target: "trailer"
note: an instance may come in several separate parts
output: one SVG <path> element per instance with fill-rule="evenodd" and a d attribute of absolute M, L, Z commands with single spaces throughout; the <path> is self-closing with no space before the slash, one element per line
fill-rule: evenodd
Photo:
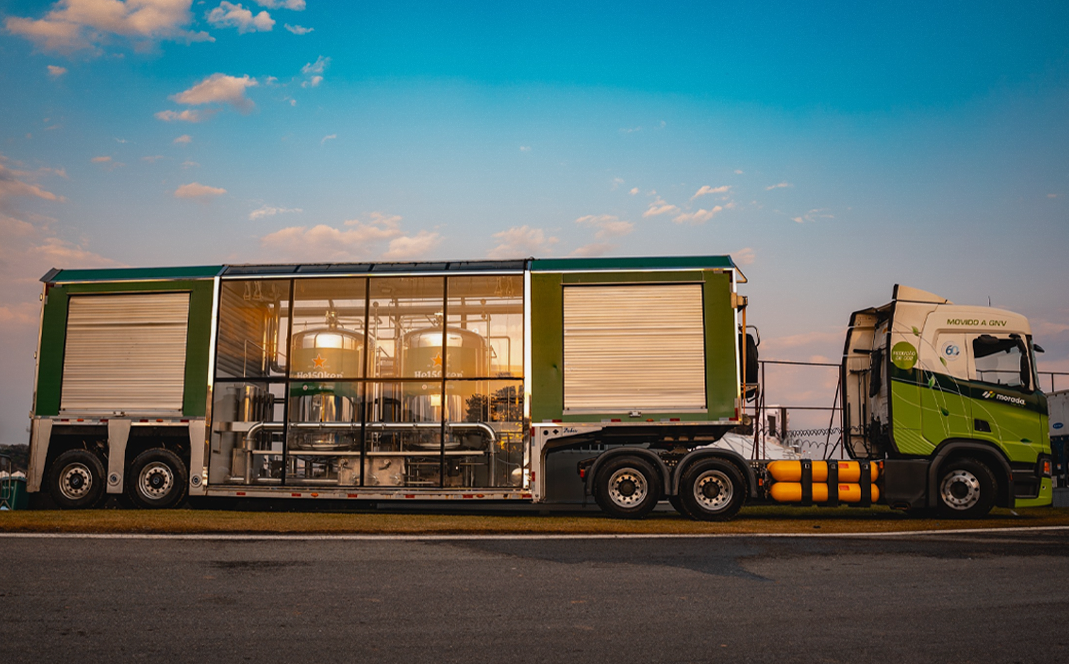
<path fill-rule="evenodd" d="M 30 439 L 29 493 L 46 492 L 61 508 L 92 508 L 112 495 L 141 508 L 171 507 L 197 497 L 375 501 L 555 501 L 559 484 L 578 487 L 612 517 L 641 518 L 663 499 L 691 519 L 731 519 L 746 502 L 871 505 L 877 503 L 913 510 L 939 509 L 949 516 L 979 516 L 993 506 L 1050 504 L 1050 453 L 1044 396 L 1035 389 L 1034 345 L 1023 317 L 991 309 L 958 306 L 921 291 L 896 286 L 893 303 L 853 314 L 842 367 L 844 448 L 850 460 L 754 459 L 726 442 L 753 431 L 747 405 L 759 393 L 757 344 L 746 323 L 747 298 L 737 291 L 746 278 L 728 256 L 390 263 L 248 265 L 50 271 L 45 277 Z"/>

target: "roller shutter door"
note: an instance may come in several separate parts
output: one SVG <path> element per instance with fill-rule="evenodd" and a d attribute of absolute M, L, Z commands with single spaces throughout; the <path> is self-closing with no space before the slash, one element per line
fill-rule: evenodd
<path fill-rule="evenodd" d="M 616 413 L 631 410 L 666 411 L 698 411 L 706 409 L 702 286 L 697 283 L 667 285 L 566 286 L 563 293 L 564 321 L 564 408 L 571 413 Z"/>
<path fill-rule="evenodd" d="M 189 304 L 189 293 L 151 293 L 112 295 L 75 295 L 69 302 L 61 404 L 61 411 L 83 413 L 178 413 L 182 411 Z"/>

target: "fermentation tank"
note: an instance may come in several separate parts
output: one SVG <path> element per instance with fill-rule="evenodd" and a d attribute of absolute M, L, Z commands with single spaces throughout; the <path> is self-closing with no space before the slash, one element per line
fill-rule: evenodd
<path fill-rule="evenodd" d="M 326 326 L 293 333 L 290 363 L 292 381 L 289 421 L 296 423 L 360 423 L 358 383 L 336 380 L 362 377 L 365 358 L 365 336 L 363 332 L 350 330 L 340 326 L 330 317 Z M 356 439 L 352 431 L 339 431 L 340 427 L 318 429 L 296 430 L 291 439 L 291 446 L 298 449 L 355 449 Z M 367 343 L 373 347 L 373 341 L 369 339 Z"/>
<path fill-rule="evenodd" d="M 402 376 L 426 379 L 428 383 L 415 383 L 406 395 L 406 409 L 416 421 L 442 421 L 441 379 L 444 366 L 446 379 L 475 378 L 484 378 L 488 376 L 489 360 L 489 348 L 483 336 L 471 330 L 449 326 L 444 329 L 434 328 L 415 330 L 404 335 L 401 350 Z M 463 421 L 465 416 L 464 396 L 447 381 L 445 401 L 447 408 L 446 414 L 452 421 Z"/>

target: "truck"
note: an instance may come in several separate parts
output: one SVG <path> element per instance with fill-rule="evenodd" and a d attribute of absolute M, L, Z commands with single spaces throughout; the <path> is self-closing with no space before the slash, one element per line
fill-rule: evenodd
<path fill-rule="evenodd" d="M 578 487 L 612 517 L 641 518 L 663 500 L 693 520 L 729 520 L 747 503 L 883 506 L 956 517 L 981 517 L 992 508 L 1051 504 L 1051 461 L 1045 398 L 1037 388 L 1033 337 L 1023 316 L 990 308 L 958 306 L 921 290 L 897 286 L 891 303 L 852 314 L 841 365 L 843 450 L 848 459 L 758 459 L 725 442 L 753 432 L 753 404 L 758 403 L 758 343 L 746 320 L 745 277 L 729 256 L 676 257 L 223 265 L 161 268 L 54 269 L 45 275 L 31 423 L 28 492 L 47 495 L 61 508 L 90 508 L 112 496 L 139 508 L 166 508 L 204 497 L 356 501 L 553 502 L 560 486 Z"/>

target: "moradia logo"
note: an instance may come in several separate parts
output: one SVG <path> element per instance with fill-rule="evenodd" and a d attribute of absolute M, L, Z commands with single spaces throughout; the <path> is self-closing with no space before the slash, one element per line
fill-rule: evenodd
<path fill-rule="evenodd" d="M 1023 398 L 1000 394 L 990 390 L 984 392 L 982 395 L 984 399 L 994 399 L 1000 401 L 1009 403 L 1020 406 L 1025 406 L 1026 402 Z"/>

